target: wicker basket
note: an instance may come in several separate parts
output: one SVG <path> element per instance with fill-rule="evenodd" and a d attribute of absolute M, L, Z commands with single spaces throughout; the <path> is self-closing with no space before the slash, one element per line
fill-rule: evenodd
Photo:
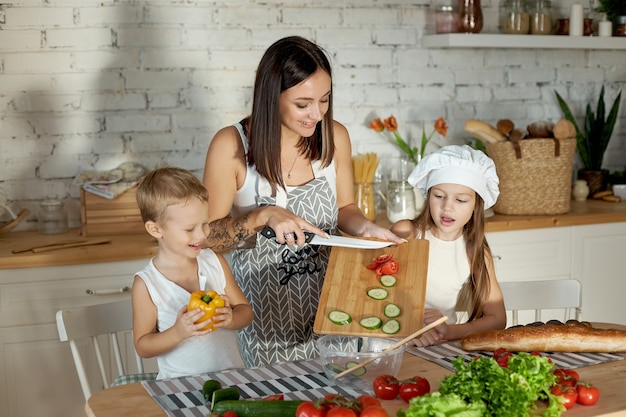
<path fill-rule="evenodd" d="M 570 208 L 572 177 L 572 169 L 576 144 L 576 139 L 557 140 L 553 139 L 525 139 L 514 144 L 510 141 L 486 144 L 487 153 L 494 161 L 500 182 L 500 194 L 494 208 L 495 212 L 502 214 L 519 215 L 547 215 L 567 213 Z"/>

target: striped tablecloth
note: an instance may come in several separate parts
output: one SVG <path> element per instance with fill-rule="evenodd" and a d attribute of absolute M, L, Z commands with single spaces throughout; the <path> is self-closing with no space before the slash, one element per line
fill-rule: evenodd
<path fill-rule="evenodd" d="M 205 381 L 209 379 L 219 380 L 223 387 L 237 387 L 243 399 L 252 398 L 261 398 L 274 394 L 284 394 L 286 400 L 316 400 L 330 393 L 337 393 L 354 398 L 366 392 L 372 391 L 369 387 L 357 391 L 343 386 L 339 386 L 325 377 L 321 364 L 316 360 L 309 360 L 277 364 L 265 367 L 257 367 L 224 371 L 216 373 L 169 379 L 146 381 L 142 381 L 142 385 L 168 416 L 173 417 L 193 416 L 204 417 L 210 414 L 210 404 L 206 404 L 201 391 Z"/>
<path fill-rule="evenodd" d="M 471 352 L 461 349 L 459 340 L 457 341 L 421 348 L 413 347 L 406 350 L 408 352 L 419 357 L 438 364 L 454 372 L 452 361 L 459 356 L 463 356 L 467 362 L 478 356 L 492 357 L 494 352 L 482 351 L 475 351 Z M 542 352 L 542 354 L 550 358 L 557 367 L 567 369 L 573 369 L 608 362 L 620 360 L 626 358 L 626 354 L 596 353 L 575 353 L 553 352 Z"/>

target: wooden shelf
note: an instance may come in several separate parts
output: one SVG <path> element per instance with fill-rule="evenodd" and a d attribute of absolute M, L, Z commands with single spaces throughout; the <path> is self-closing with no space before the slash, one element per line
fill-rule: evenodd
<path fill-rule="evenodd" d="M 423 39 L 423 46 L 426 48 L 517 48 L 540 49 L 581 49 L 604 50 L 626 50 L 626 37 L 575 37 L 551 35 L 519 35 L 497 34 L 460 34 L 448 34 L 426 35 Z"/>

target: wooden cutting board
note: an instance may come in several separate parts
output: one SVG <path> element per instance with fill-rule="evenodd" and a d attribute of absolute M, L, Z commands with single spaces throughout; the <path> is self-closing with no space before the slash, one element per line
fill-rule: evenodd
<path fill-rule="evenodd" d="M 422 328 L 423 324 L 429 245 L 429 241 L 422 239 L 412 239 L 408 243 L 397 246 L 380 249 L 361 249 L 333 247 L 331 253 L 314 325 L 314 333 L 360 336 L 395 337 L 405 337 Z M 399 262 L 399 271 L 395 275 L 398 281 L 394 287 L 386 288 L 390 294 L 386 300 L 375 300 L 367 296 L 367 290 L 374 287 L 382 287 L 375 272 L 366 268 L 373 258 L 386 253 L 392 254 L 394 259 Z M 372 316 L 380 317 L 384 323 L 387 319 L 384 315 L 384 306 L 391 302 L 401 307 L 401 314 L 397 319 L 400 323 L 400 331 L 392 335 L 384 334 L 381 329 L 367 330 L 358 323 L 363 317 Z M 345 325 L 334 324 L 328 317 L 328 313 L 333 310 L 341 310 L 351 315 L 352 323 Z"/>

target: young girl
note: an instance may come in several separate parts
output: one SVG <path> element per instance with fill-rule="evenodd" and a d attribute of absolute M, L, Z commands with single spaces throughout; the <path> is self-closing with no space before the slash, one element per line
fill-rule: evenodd
<path fill-rule="evenodd" d="M 414 221 L 404 220 L 395 223 L 391 229 L 398 236 L 408 238 L 425 238 L 429 240 L 429 256 L 424 320 L 426 325 L 445 315 L 449 318 L 445 323 L 429 331 L 413 342 L 419 347 L 431 345 L 443 340 L 455 340 L 475 331 L 490 329 L 503 329 L 506 324 L 506 315 L 501 291 L 496 278 L 492 255 L 484 234 L 484 210 L 494 205 L 499 194 L 499 182 L 493 161 L 482 152 L 467 146 L 450 145 L 442 148 L 424 158 L 409 176 L 408 181 L 422 192 L 426 199 L 424 209 Z M 456 323 L 456 308 L 467 311 L 469 318 L 466 323 Z"/>
<path fill-rule="evenodd" d="M 148 174 L 142 181 L 137 190 L 137 201 L 146 229 L 158 242 L 158 252 L 145 268 L 135 274 L 132 292 L 133 318 L 133 336 L 137 353 L 142 357 L 157 357 L 159 372 L 157 378 L 167 378 L 218 371 L 229 368 L 242 368 L 243 364 L 237 342 L 236 330 L 243 328 L 252 321 L 253 315 L 250 305 L 236 282 L 224 257 L 208 249 L 202 249 L 209 223 L 208 194 L 201 181 L 189 171 L 177 168 L 159 168 Z M 224 298 L 225 306 L 217 309 L 213 319 L 215 330 L 201 330 L 208 322 L 195 323 L 204 313 L 198 308 L 187 312 L 191 293 L 199 290 L 214 290 Z"/>

